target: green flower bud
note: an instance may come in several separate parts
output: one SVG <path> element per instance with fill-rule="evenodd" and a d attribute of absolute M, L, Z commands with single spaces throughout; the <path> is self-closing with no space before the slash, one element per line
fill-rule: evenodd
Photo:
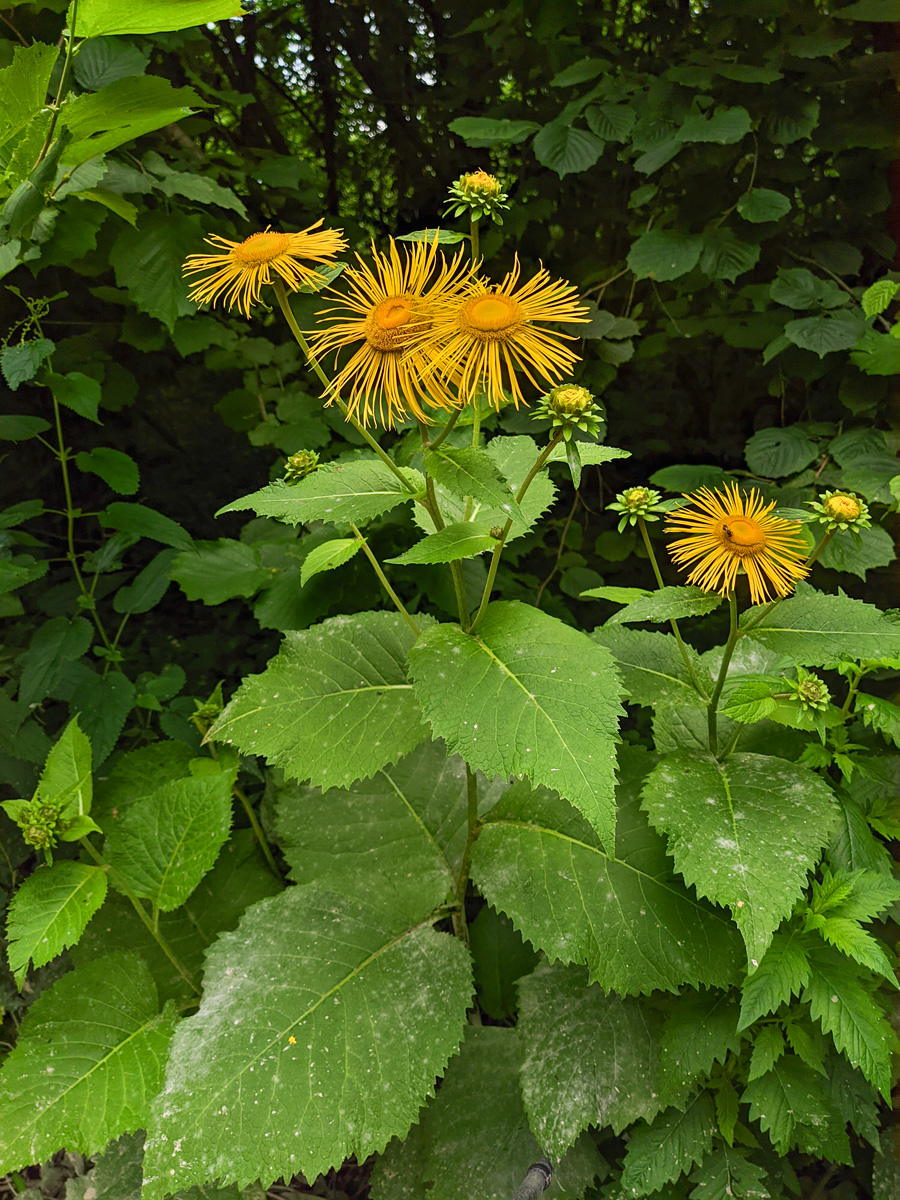
<path fill-rule="evenodd" d="M 564 384 L 554 388 L 544 396 L 532 415 L 532 420 L 550 420 L 552 428 L 562 428 L 566 441 L 571 440 L 575 428 L 595 438 L 599 435 L 603 419 L 596 409 L 594 397 L 587 389 L 573 384 Z"/>
<path fill-rule="evenodd" d="M 285 468 L 284 478 L 287 483 L 297 483 L 316 470 L 319 464 L 319 455 L 313 451 L 300 450 L 288 458 Z"/>
<path fill-rule="evenodd" d="M 617 494 L 615 501 L 608 506 L 611 510 L 622 514 L 618 527 L 620 533 L 629 525 L 635 526 L 639 518 L 651 521 L 657 520 L 654 510 L 661 500 L 661 493 L 655 489 L 644 486 L 636 486 Z"/>
<path fill-rule="evenodd" d="M 829 531 L 838 530 L 855 532 L 862 528 L 869 528 L 871 524 L 868 507 L 865 502 L 853 494 L 839 491 L 831 491 L 823 494 L 818 501 L 809 501 L 808 505 L 818 516 L 819 522 L 826 525 Z"/>
<path fill-rule="evenodd" d="M 462 175 L 449 189 L 447 208 L 444 213 L 451 213 L 457 217 L 468 211 L 473 218 L 488 217 L 498 224 L 502 224 L 502 219 L 499 214 L 501 210 L 508 209 L 507 196 L 497 178 L 480 169 L 474 172 Z"/>

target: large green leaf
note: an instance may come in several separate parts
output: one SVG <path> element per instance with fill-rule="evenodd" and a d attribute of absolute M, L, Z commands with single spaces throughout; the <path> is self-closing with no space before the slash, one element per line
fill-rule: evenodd
<path fill-rule="evenodd" d="M 436 1200 L 469 1200 L 473 1193 L 473 1179 L 478 1179 L 477 1195 L 484 1200 L 506 1200 L 519 1185 L 532 1163 L 546 1152 L 529 1126 L 518 1085 L 523 1053 L 517 1029 L 468 1026 L 461 1051 L 451 1060 L 436 1097 L 422 1113 L 411 1157 L 402 1150 L 398 1156 L 405 1183 L 419 1186 L 413 1195 L 427 1195 Z M 577 1200 L 605 1165 L 592 1140 L 587 1134 L 554 1167 L 555 1174 L 547 1194 L 550 1200 Z"/>
<path fill-rule="evenodd" d="M 464 634 L 458 625 L 441 624 L 426 631 L 410 651 L 410 670 L 420 704 L 436 735 L 487 776 L 519 774 L 559 791 L 586 816 L 606 845 L 613 846 L 615 823 L 615 748 L 619 715 L 619 681 L 608 652 L 581 633 L 534 608 L 513 601 L 490 604 L 476 634 Z"/>
<path fill-rule="evenodd" d="M 171 332 L 178 318 L 195 312 L 195 305 L 188 299 L 182 272 L 186 249 L 200 242 L 203 235 L 203 228 L 198 218 L 178 210 L 168 212 L 161 208 L 142 213 L 135 228 L 126 226 L 121 229 L 110 251 L 110 260 L 114 268 L 118 285 L 125 288 L 139 311 L 160 320 Z"/>
<path fill-rule="evenodd" d="M 292 525 L 318 520 L 362 523 L 382 515 L 398 505 L 411 500 L 424 489 L 424 479 L 418 472 L 408 468 L 403 468 L 403 476 L 408 482 L 407 487 L 380 459 L 360 459 L 345 463 L 329 464 L 319 468 L 305 479 L 292 485 L 279 481 L 227 505 L 216 514 L 252 509 L 260 516 L 271 517 Z"/>
<path fill-rule="evenodd" d="M 182 119 L 204 103 L 190 87 L 175 89 L 168 80 L 156 75 L 132 75 L 108 84 L 95 93 L 85 93 L 66 102 L 61 111 L 61 121 L 72 134 L 72 141 L 63 149 L 62 160 L 67 166 L 76 166 L 146 133 Z"/>
<path fill-rule="evenodd" d="M 138 7 L 130 0 L 79 0 L 75 30 L 78 36 L 87 38 L 105 35 L 132 34 L 146 34 L 184 29 L 243 15 L 239 0 L 142 0 Z M 67 18 L 71 26 L 73 13 L 71 7 Z"/>
<path fill-rule="evenodd" d="M 77 717 L 72 717 L 49 752 L 37 789 L 42 799 L 51 802 L 67 816 L 90 814 L 93 792 L 91 768 L 92 758 L 90 741 L 80 729 Z"/>
<path fill-rule="evenodd" d="M 515 524 L 523 526 L 525 522 L 514 497 L 511 487 L 488 451 L 472 447 L 454 448 L 442 446 L 436 450 L 426 451 L 424 458 L 425 469 L 437 482 L 458 498 L 465 499 L 470 496 L 486 507 L 498 508 Z"/>
<path fill-rule="evenodd" d="M 513 786 L 489 815 L 473 851 L 473 874 L 489 902 L 508 915 L 527 939 L 564 963 L 583 963 L 601 987 L 625 994 L 646 993 L 656 989 L 674 990 L 683 983 L 726 986 L 734 981 L 738 968 L 740 940 L 731 922 L 687 889 L 673 873 L 662 839 L 650 829 L 639 806 L 639 789 L 651 761 L 642 751 L 620 751 L 619 811 L 615 857 L 603 850 L 593 830 L 574 808 L 544 788 L 532 792 L 524 785 Z"/>
<path fill-rule="evenodd" d="M 482 522 L 458 522 L 447 526 L 441 530 L 429 535 L 401 555 L 387 560 L 402 565 L 444 563 L 477 556 L 498 546 L 498 539 L 490 533 L 490 528 Z"/>
<path fill-rule="evenodd" d="M 236 745 L 243 753 L 263 755 L 272 765 L 282 766 L 290 779 L 311 780 L 323 787 L 342 786 L 367 777 L 412 751 L 427 735 L 411 686 L 405 675 L 406 657 L 415 637 L 403 618 L 385 611 L 332 618 L 307 631 L 288 633 L 281 650 L 262 674 L 248 677 L 209 732 L 214 739 Z M 427 634 L 427 617 L 416 618 Z"/>
<path fill-rule="evenodd" d="M 860 981 L 858 968 L 835 952 L 823 946 L 811 954 L 812 974 L 803 993 L 803 999 L 809 1002 L 812 1016 L 819 1021 L 824 1031 L 830 1033 L 837 1047 L 888 1100 L 891 1088 L 891 1057 L 897 1047 L 897 1039 L 880 1009 Z"/>
<path fill-rule="evenodd" d="M 818 1075 L 796 1055 L 786 1054 L 779 1059 L 768 1073 L 750 1082 L 744 1091 L 742 1099 L 750 1104 L 750 1115 L 769 1136 L 779 1154 L 784 1156 L 790 1147 L 800 1142 L 804 1149 L 812 1149 L 809 1140 L 814 1131 L 818 1131 L 818 1136 L 828 1136 L 829 1126 L 836 1122 L 836 1114 Z"/>
<path fill-rule="evenodd" d="M 182 904 L 213 865 L 227 837 L 231 819 L 231 774 L 220 773 L 166 783 L 130 807 L 109 830 L 105 854 L 110 865 L 123 879 L 131 892 L 147 899 L 164 911 L 170 911 Z"/>
<path fill-rule="evenodd" d="M 273 571 L 263 565 L 260 548 L 232 539 L 221 538 L 216 541 L 195 542 L 192 548 L 179 554 L 171 566 L 171 576 L 179 585 L 187 598 L 192 601 L 199 600 L 208 605 L 216 605 L 236 597 L 248 598 L 253 595 L 266 583 L 272 581 Z"/>
<path fill-rule="evenodd" d="M 840 591 L 835 596 L 804 587 L 796 596 L 783 600 L 760 613 L 758 608 L 743 613 L 741 625 L 752 640 L 799 665 L 833 667 L 843 659 L 871 659 L 900 656 L 900 621 L 865 602 L 850 598 Z"/>
<path fill-rule="evenodd" d="M 459 117 L 450 122 L 448 128 L 470 146 L 479 147 L 497 144 L 517 144 L 523 141 L 532 133 L 541 128 L 536 122 L 472 117 Z"/>
<path fill-rule="evenodd" d="M 634 1120 L 651 1121 L 660 1109 L 658 1090 L 660 1016 L 639 1000 L 617 996 L 589 982 L 585 969 L 544 962 L 530 975 L 519 981 L 520 1009 L 517 1027 L 524 1049 L 521 1088 L 530 1124 L 546 1153 L 557 1159 L 574 1144 L 580 1132 L 589 1125 L 601 1128 L 609 1126 L 617 1135 Z"/>
<path fill-rule="evenodd" d="M 691 1200 L 770 1200 L 770 1193 L 764 1182 L 766 1175 L 764 1168 L 748 1160 L 739 1150 L 726 1146 L 721 1146 L 711 1155 L 705 1157 L 701 1165 L 692 1173 L 690 1182 L 696 1186 L 691 1194 Z"/>
<path fill-rule="evenodd" d="M 21 884 L 10 903 L 7 930 L 9 964 L 17 984 L 21 989 L 30 960 L 36 968 L 48 963 L 65 948 L 77 942 L 90 919 L 103 902 L 107 888 L 106 873 L 102 868 L 73 861 L 60 861 L 48 867 L 40 867 Z"/>
<path fill-rule="evenodd" d="M 544 166 L 555 171 L 562 180 L 568 174 L 584 172 L 595 164 L 603 152 L 604 142 L 593 133 L 557 120 L 545 125 L 535 137 L 532 146 L 536 159 Z"/>
<path fill-rule="evenodd" d="M 655 623 L 709 613 L 721 604 L 723 598 L 714 593 L 708 593 L 697 587 L 683 586 L 669 586 L 640 597 L 628 604 L 607 620 L 607 626 L 644 621 Z"/>
<path fill-rule="evenodd" d="M 145 1200 L 158 1200 L 176 1188 L 211 1179 L 246 1186 L 258 1177 L 268 1181 L 300 1171 L 310 1180 L 355 1153 L 360 1161 L 397 1134 L 404 1134 L 461 1038 L 471 994 L 471 974 L 465 949 L 457 939 L 431 929 L 431 911 L 443 899 L 443 887 L 439 883 L 421 889 L 417 922 L 385 900 L 361 902 L 321 889 L 318 884 L 292 888 L 249 909 L 235 932 L 222 935 L 208 955 L 200 1010 L 177 1030 L 164 1091 L 153 1108 L 144 1168 Z"/>
<path fill-rule="evenodd" d="M 686 274 L 697 265 L 703 246 L 702 236 L 673 231 L 652 230 L 641 235 L 633 244 L 627 258 L 627 264 L 637 278 L 650 278 L 659 281 L 669 281 Z"/>
<path fill-rule="evenodd" d="M 321 880 L 358 896 L 369 887 L 415 907 L 425 881 L 436 889 L 453 892 L 467 834 L 467 783 L 465 765 L 459 757 L 448 755 L 442 742 L 425 742 L 396 765 L 383 767 L 370 781 L 324 791 L 312 786 L 286 782 L 273 786 L 279 835 L 292 878 L 300 884 Z M 479 811 L 486 812 L 507 786 L 505 781 L 488 782 L 483 776 L 478 777 Z"/>
<path fill-rule="evenodd" d="M 693 683 L 674 635 L 613 627 L 608 623 L 591 635 L 593 639 L 610 650 L 622 674 L 627 694 L 633 703 L 641 705 L 655 705 L 662 702 L 693 707 L 706 707 Z M 712 677 L 693 648 L 687 645 L 687 651 L 697 676 L 710 696 L 713 689 Z"/>
<path fill-rule="evenodd" d="M 802 937 L 795 931 L 788 933 L 776 933 L 758 967 L 749 976 L 743 986 L 742 1004 L 738 1027 L 741 1031 L 753 1024 L 758 1018 L 776 1010 L 794 996 L 798 996 L 811 977 L 809 959 Z"/>
<path fill-rule="evenodd" d="M 6 1059 L 0 1077 L 0 1171 L 7 1172 L 42 1161 L 61 1147 L 90 1156 L 103 1149 L 112 1138 L 146 1125 L 150 1101 L 162 1085 L 164 1063 L 175 1020 L 175 1012 L 158 1012 L 156 989 L 146 965 L 134 954 L 111 954 L 63 976 L 33 1003 L 21 1028 L 17 1044 Z"/>
<path fill-rule="evenodd" d="M 724 1062 L 728 1053 L 738 1050 L 741 1039 L 737 1030 L 738 1008 L 734 993 L 710 990 L 683 994 L 669 1013 L 661 1039 L 660 1052 L 661 1073 L 659 1091 L 662 1104 L 682 1107 L 698 1076 L 708 1074 L 716 1062 Z"/>
<path fill-rule="evenodd" d="M 830 788 L 815 773 L 786 760 L 758 754 L 732 754 L 721 764 L 711 757 L 687 751 L 666 756 L 649 777 L 643 793 L 643 804 L 654 827 L 665 834 L 678 871 L 706 898 L 729 907 L 745 941 L 750 963 L 756 966 L 765 953 L 775 929 L 791 911 L 835 824 L 836 808 Z"/>
<path fill-rule="evenodd" d="M 720 105 L 710 115 L 697 113 L 689 115 L 678 130 L 677 137 L 683 142 L 712 142 L 720 144 L 730 144 L 740 141 L 751 129 L 751 118 L 747 110 L 738 106 L 729 108 Z"/>
<path fill-rule="evenodd" d="M 794 474 L 800 471 L 815 459 L 819 451 L 819 444 L 795 425 L 784 428 L 774 427 L 759 430 L 748 441 L 745 448 L 745 456 L 750 470 L 758 475 L 779 477 Z"/>
<path fill-rule="evenodd" d="M 634 1132 L 627 1147 L 621 1181 L 623 1193 L 633 1196 L 646 1196 L 676 1179 L 696 1162 L 700 1162 L 711 1149 L 716 1122 L 713 1100 L 708 1092 L 702 1092 L 691 1100 L 684 1111 L 672 1108 L 659 1115 L 652 1124 L 639 1126 Z"/>
<path fill-rule="evenodd" d="M 59 54 L 57 47 L 36 41 L 30 45 L 12 47 L 12 61 L 0 71 L 0 146 L 9 141 L 22 131 L 45 104 L 51 72 Z"/>

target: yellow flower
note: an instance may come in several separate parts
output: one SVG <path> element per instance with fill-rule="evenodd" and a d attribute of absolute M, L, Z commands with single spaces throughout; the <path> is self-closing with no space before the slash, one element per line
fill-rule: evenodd
<path fill-rule="evenodd" d="M 519 260 L 498 287 L 481 280 L 472 280 L 461 306 L 458 301 L 442 303 L 436 307 L 433 330 L 422 349 L 430 361 L 429 370 L 459 377 L 459 399 L 465 404 L 477 393 L 484 392 L 492 406 L 499 408 L 505 399 L 503 388 L 507 387 L 517 407 L 523 399 L 516 372 L 520 371 L 537 388 L 556 383 L 580 357 L 562 343 L 575 337 L 537 327 L 543 322 L 587 322 L 587 307 L 574 299 L 574 287 L 561 281 L 552 281 L 543 268 L 530 280 L 517 287 L 520 271 Z"/>
<path fill-rule="evenodd" d="M 460 290 L 471 275 L 471 268 L 462 261 L 462 252 L 449 264 L 439 252 L 436 239 L 430 245 L 418 241 L 402 253 L 392 239 L 387 254 L 374 249 L 371 267 L 357 255 L 360 266 L 346 269 L 341 278 L 349 291 L 317 314 L 324 327 L 310 337 L 311 350 L 317 359 L 350 346 L 358 347 L 329 386 L 328 393 L 332 398 L 342 394 L 350 411 L 367 426 L 376 417 L 385 427 L 410 413 L 420 420 L 429 420 L 421 405 L 455 408 L 458 400 L 448 389 L 448 373 L 437 373 L 424 384 L 422 377 L 428 364 L 422 355 L 421 343 L 432 327 L 432 315 L 436 302 L 459 303 Z"/>
<path fill-rule="evenodd" d="M 747 574 L 752 602 L 757 605 L 771 599 L 770 590 L 780 597 L 790 594 L 798 580 L 806 575 L 806 546 L 799 534 L 800 524 L 770 515 L 776 502 L 764 503 L 755 489 L 743 496 L 735 483 L 720 491 L 703 488 L 688 497 L 697 508 L 680 508 L 667 519 L 666 531 L 687 534 L 671 542 L 669 552 L 676 565 L 684 569 L 694 564 L 687 580 L 705 590 L 727 595 L 733 590 L 739 567 Z"/>
<path fill-rule="evenodd" d="M 340 231 L 326 230 L 315 232 L 322 224 L 321 220 L 302 232 L 288 233 L 268 229 L 237 243 L 214 234 L 205 240 L 211 245 L 225 247 L 224 251 L 213 254 L 195 254 L 188 257 L 183 268 L 183 275 L 206 273 L 207 277 L 194 283 L 188 297 L 199 304 L 221 300 L 229 310 L 236 305 L 248 317 L 251 306 L 259 301 L 261 288 L 273 282 L 273 271 L 292 291 L 316 281 L 315 270 L 299 260 L 303 259 L 313 263 L 327 263 L 348 246 Z"/>

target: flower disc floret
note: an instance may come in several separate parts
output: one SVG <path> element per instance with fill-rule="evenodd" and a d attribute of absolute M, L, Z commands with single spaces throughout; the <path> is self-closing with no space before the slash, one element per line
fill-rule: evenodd
<path fill-rule="evenodd" d="M 477 278 L 468 283 L 462 300 L 441 298 L 434 306 L 433 327 L 421 346 L 429 374 L 457 375 L 460 401 L 466 403 L 482 392 L 491 405 L 499 409 L 506 401 L 505 388 L 515 404 L 525 403 L 518 378 L 519 372 L 536 387 L 555 385 L 580 357 L 564 343 L 575 337 L 541 327 L 550 323 L 587 323 L 587 307 L 576 299 L 574 287 L 562 281 L 552 281 L 544 268 L 520 285 L 520 267 L 517 259 L 512 271 L 496 286 Z"/>
<path fill-rule="evenodd" d="M 825 524 L 829 531 L 836 530 L 845 531 L 849 529 L 853 532 L 862 528 L 869 528 L 871 524 L 868 507 L 865 502 L 853 494 L 839 491 L 831 491 L 823 494 L 818 501 L 811 501 L 807 504 L 817 515 L 819 523 Z"/>
<path fill-rule="evenodd" d="M 267 229 L 238 242 L 215 235 L 205 239 L 209 245 L 223 247 L 217 254 L 190 254 L 183 267 L 183 275 L 201 274 L 206 277 L 194 282 L 188 297 L 197 304 L 222 302 L 227 309 L 235 307 L 249 317 L 250 308 L 260 300 L 261 289 L 279 279 L 291 290 L 315 284 L 318 279 L 314 268 L 306 264 L 328 264 L 348 246 L 340 231 L 320 230 L 321 220 L 302 232 L 289 233 Z"/>
<path fill-rule="evenodd" d="M 788 595 L 794 590 L 797 580 L 807 575 L 805 542 L 802 537 L 800 523 L 773 516 L 774 502 L 765 503 L 754 488 L 747 494 L 742 494 L 735 483 L 720 490 L 702 488 L 686 497 L 694 507 L 681 508 L 667 518 L 667 532 L 681 534 L 670 543 L 669 552 L 676 565 L 683 569 L 691 567 L 687 581 L 706 591 L 727 595 L 733 591 L 739 571 L 747 576 L 752 602 L 757 604 Z"/>

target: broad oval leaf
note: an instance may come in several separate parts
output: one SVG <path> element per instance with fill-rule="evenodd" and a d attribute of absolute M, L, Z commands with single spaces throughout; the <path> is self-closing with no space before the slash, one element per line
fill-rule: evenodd
<path fill-rule="evenodd" d="M 761 223 L 778 220 L 789 212 L 791 208 L 791 201 L 782 193 L 768 188 L 756 188 L 752 191 L 747 193 L 737 202 L 736 210 L 743 219 L 752 223 Z"/>
<path fill-rule="evenodd" d="M 623 994 L 647 993 L 655 989 L 674 990 L 684 983 L 726 986 L 735 981 L 740 957 L 740 937 L 729 919 L 692 894 L 674 874 L 661 838 L 650 829 L 639 807 L 638 789 L 650 761 L 645 754 L 623 751 L 615 856 L 604 851 L 591 827 L 570 805 L 544 788 L 532 792 L 524 785 L 513 786 L 488 817 L 473 851 L 473 875 L 490 904 L 508 914 L 527 940 L 561 962 L 586 964 L 592 981 Z"/>
<path fill-rule="evenodd" d="M 643 790 L 643 806 L 655 828 L 665 834 L 678 871 L 703 896 L 730 909 L 745 941 L 748 957 L 754 968 L 761 960 L 779 923 L 790 913 L 835 824 L 836 808 L 831 789 L 816 774 L 792 762 L 759 754 L 732 754 L 722 763 L 701 754 L 683 752 L 667 756 L 652 772 Z"/>
<path fill-rule="evenodd" d="M 556 789 L 585 815 L 606 845 L 613 845 L 615 824 L 615 753 L 620 705 L 620 683 L 609 653 L 582 634 L 534 608 L 514 601 L 490 604 L 476 633 L 465 634 L 457 625 L 441 624 L 426 631 L 410 651 L 410 670 L 424 715 L 452 750 L 489 776 L 528 775 L 534 782 Z"/>
<path fill-rule="evenodd" d="M 593 133 L 555 120 L 544 126 L 536 136 L 533 143 L 534 154 L 540 164 L 553 170 L 562 178 L 569 174 L 583 172 L 595 164 L 603 152 L 604 142 Z"/>
<path fill-rule="evenodd" d="M 240 0 L 142 0 L 138 7 L 130 0 L 81 0 L 77 12 L 77 25 L 73 28 L 79 37 L 90 38 L 104 35 L 136 33 L 145 34 L 178 30 L 206 24 L 210 22 L 242 16 Z M 69 27 L 72 28 L 73 11 L 70 5 L 68 17 Z"/>
<path fill-rule="evenodd" d="M 605 626 L 594 631 L 591 637 L 610 650 L 622 674 L 627 694 L 633 703 L 641 705 L 655 705 L 661 702 L 705 708 L 703 699 L 695 686 L 673 635 L 617 627 L 608 622 Z M 709 695 L 713 694 L 713 684 L 709 671 L 693 647 L 685 646 L 696 676 Z"/>
<path fill-rule="evenodd" d="M 516 502 L 511 488 L 488 451 L 471 447 L 455 448 L 442 446 L 436 451 L 426 451 L 424 458 L 425 468 L 435 481 L 457 497 L 465 500 L 468 496 L 488 507 L 499 508 L 514 524 L 523 526 L 525 522 Z"/>
<path fill-rule="evenodd" d="M 156 989 L 147 966 L 138 955 L 115 953 L 65 975 L 35 1001 L 23 1022 L 18 1041 L 0 1071 L 0 1171 L 6 1173 L 45 1159 L 61 1147 L 90 1156 L 104 1148 L 112 1138 L 146 1125 L 150 1101 L 162 1085 L 165 1058 L 176 1018 L 173 1011 L 158 1012 Z"/>
<path fill-rule="evenodd" d="M 650 278 L 659 281 L 670 281 L 686 274 L 697 265 L 703 246 L 702 236 L 663 230 L 649 230 L 634 242 L 627 256 L 627 264 L 637 278 Z"/>
<path fill-rule="evenodd" d="M 90 919 L 104 901 L 107 888 L 106 872 L 102 868 L 73 861 L 60 861 L 49 867 L 39 867 L 17 890 L 10 904 L 7 931 L 9 964 L 19 988 L 23 984 L 29 961 L 36 967 L 46 964 L 63 950 L 77 942 Z"/>
<path fill-rule="evenodd" d="M 415 637 L 403 618 L 384 611 L 332 618 L 307 631 L 288 633 L 281 650 L 262 674 L 246 678 L 208 735 L 283 768 L 290 779 L 311 780 L 321 787 L 345 786 L 357 779 L 364 779 L 413 750 L 428 735 L 405 671 L 407 653 Z M 430 618 L 416 617 L 426 633 Z"/>
<path fill-rule="evenodd" d="M 496 144 L 517 144 L 523 141 L 540 127 L 536 122 L 474 117 L 460 117 L 450 122 L 448 128 L 469 145 L 475 147 L 490 146 Z"/>
<path fill-rule="evenodd" d="M 179 1025 L 163 1091 L 154 1106 L 145 1158 L 144 1197 L 156 1200 L 181 1187 L 211 1179 L 246 1186 L 259 1177 L 268 1180 L 301 1172 L 311 1179 L 354 1154 L 361 1160 L 407 1130 L 461 1039 L 472 988 L 468 955 L 459 940 L 431 929 L 430 908 L 443 897 L 434 887 L 424 890 L 418 924 L 386 901 L 360 903 L 312 885 L 290 889 L 249 909 L 236 931 L 222 935 L 208 956 L 200 1011 Z"/>

